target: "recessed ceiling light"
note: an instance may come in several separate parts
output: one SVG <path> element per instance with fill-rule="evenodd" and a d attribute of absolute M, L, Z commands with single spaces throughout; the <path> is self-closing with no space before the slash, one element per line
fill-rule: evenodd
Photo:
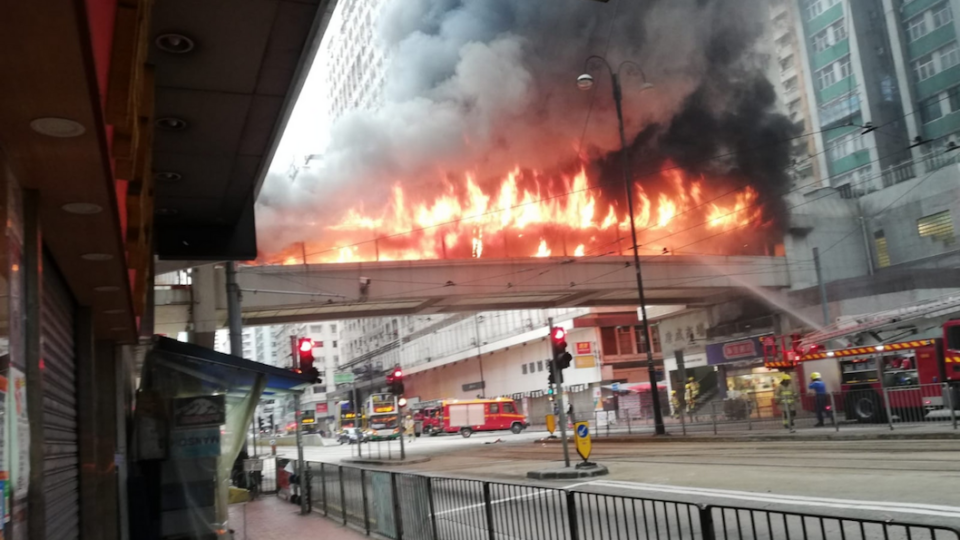
<path fill-rule="evenodd" d="M 157 128 L 167 131 L 183 131 L 188 125 L 186 121 L 182 119 L 174 117 L 164 117 L 156 120 L 156 124 Z"/>
<path fill-rule="evenodd" d="M 126 312 L 126 310 L 122 309 L 109 309 L 111 310 L 106 310 L 102 313 L 109 315 L 113 315 L 122 314 Z"/>
<path fill-rule="evenodd" d="M 183 54 L 194 50 L 195 44 L 193 40 L 181 34 L 173 33 L 160 34 L 155 40 L 155 43 L 159 49 L 172 54 Z"/>
<path fill-rule="evenodd" d="M 63 210 L 70 213 L 84 215 L 90 215 L 99 213 L 102 211 L 102 207 L 92 203 L 77 202 L 75 203 L 68 203 L 62 206 Z"/>
<path fill-rule="evenodd" d="M 31 121 L 30 126 L 35 132 L 48 136 L 62 138 L 67 138 L 76 137 L 85 133 L 85 129 L 83 125 L 75 121 L 62 118 L 49 117 L 45 118 L 39 118 Z"/>
<path fill-rule="evenodd" d="M 115 292 L 120 290 L 121 289 L 117 286 L 99 286 L 94 289 L 97 292 Z"/>
<path fill-rule="evenodd" d="M 155 209 L 155 214 L 159 216 L 176 216 L 179 212 L 177 209 L 173 208 L 162 207 Z"/>
<path fill-rule="evenodd" d="M 81 258 L 88 261 L 108 261 L 113 259 L 113 255 L 105 253 L 88 253 L 81 255 Z"/>
<path fill-rule="evenodd" d="M 169 183 L 178 181 L 182 179 L 182 175 L 179 173 L 171 171 L 160 171 L 154 173 L 154 180 L 158 182 L 164 182 Z"/>

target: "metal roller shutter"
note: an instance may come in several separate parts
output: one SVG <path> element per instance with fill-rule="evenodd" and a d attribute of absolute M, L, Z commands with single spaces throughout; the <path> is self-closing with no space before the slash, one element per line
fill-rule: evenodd
<path fill-rule="evenodd" d="M 72 295 L 50 259 L 44 259 L 42 303 L 42 334 L 44 434 L 45 465 L 44 482 L 46 533 L 46 539 L 66 540 L 78 538 L 79 526 L 79 482 L 78 427 L 76 360 L 74 343 L 75 321 L 75 305 Z"/>

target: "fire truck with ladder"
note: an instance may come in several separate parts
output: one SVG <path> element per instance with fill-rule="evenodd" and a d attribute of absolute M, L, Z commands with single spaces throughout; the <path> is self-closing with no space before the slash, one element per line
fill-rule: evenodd
<path fill-rule="evenodd" d="M 801 402 L 805 410 L 814 410 L 814 397 L 807 389 L 810 373 L 819 372 L 831 390 L 839 389 L 840 393 L 834 401 L 838 413 L 842 413 L 847 419 L 862 422 L 883 422 L 889 414 L 902 420 L 950 419 L 949 407 L 960 411 L 960 319 L 948 319 L 960 315 L 960 297 L 944 297 L 878 313 L 844 318 L 829 326 L 806 335 L 768 337 L 764 342 L 765 366 L 785 370 L 795 369 L 801 392 Z"/>

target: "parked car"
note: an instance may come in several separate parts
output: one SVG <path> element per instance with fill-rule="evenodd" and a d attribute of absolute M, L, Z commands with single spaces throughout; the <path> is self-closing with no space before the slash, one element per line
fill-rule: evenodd
<path fill-rule="evenodd" d="M 338 440 L 339 444 L 356 444 L 369 441 L 369 435 L 354 426 L 350 428 L 344 428 L 338 436 Z"/>

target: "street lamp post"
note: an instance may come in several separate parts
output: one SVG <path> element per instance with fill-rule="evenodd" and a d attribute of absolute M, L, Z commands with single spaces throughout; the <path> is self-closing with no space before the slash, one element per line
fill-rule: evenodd
<path fill-rule="evenodd" d="M 645 297 L 639 255 L 639 248 L 635 223 L 631 167 L 625 134 L 622 107 L 622 94 L 620 82 L 620 73 L 625 66 L 637 72 L 643 81 L 641 92 L 653 88 L 652 84 L 646 81 L 646 77 L 639 65 L 630 61 L 623 61 L 615 71 L 604 57 L 594 55 L 587 58 L 583 75 L 579 76 L 577 82 L 579 89 L 588 90 L 593 87 L 593 77 L 587 73 L 591 61 L 598 60 L 610 73 L 614 99 L 618 118 L 621 147 L 623 176 L 628 207 L 633 248 L 634 265 L 637 284 L 643 329 L 645 335 L 648 376 L 650 382 L 656 435 L 665 435 L 665 431 L 652 349 L 652 342 L 645 302 Z"/>

